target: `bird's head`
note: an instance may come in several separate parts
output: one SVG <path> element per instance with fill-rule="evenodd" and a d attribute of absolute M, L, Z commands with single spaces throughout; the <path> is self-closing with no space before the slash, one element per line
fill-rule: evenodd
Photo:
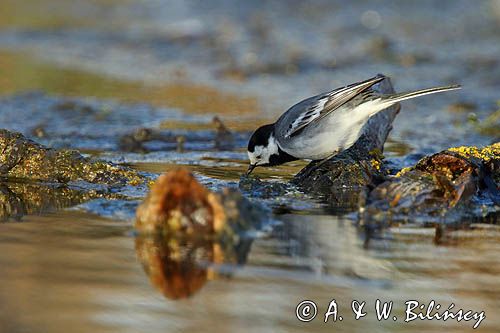
<path fill-rule="evenodd" d="M 251 173 L 256 166 L 269 166 L 276 165 L 280 154 L 279 148 L 274 136 L 274 124 L 268 124 L 260 127 L 253 133 L 248 144 L 248 149 L 247 151 L 250 163 L 247 173 L 247 175 Z"/>

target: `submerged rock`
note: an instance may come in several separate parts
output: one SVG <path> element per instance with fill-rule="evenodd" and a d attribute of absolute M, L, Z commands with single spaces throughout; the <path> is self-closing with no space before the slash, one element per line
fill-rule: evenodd
<path fill-rule="evenodd" d="M 75 150 L 57 150 L 46 147 L 28 139 L 21 134 L 0 129 L 0 176 L 9 179 L 26 179 L 45 182 L 66 183 L 73 181 L 83 181 L 95 184 L 118 185 L 139 185 L 146 182 L 146 178 L 133 170 L 100 160 L 84 157 Z"/>
<path fill-rule="evenodd" d="M 176 136 L 165 133 L 156 129 L 148 128 L 139 128 L 131 133 L 122 136 L 119 140 L 119 149 L 126 152 L 146 153 L 150 151 L 143 145 L 146 143 L 152 141 L 158 141 L 172 143 L 176 142 Z"/>
<path fill-rule="evenodd" d="M 301 187 L 307 192 L 322 195 L 328 196 L 335 193 L 339 188 L 348 187 L 361 187 L 374 184 L 374 180 L 380 179 L 384 174 L 381 161 L 384 144 L 392 127 L 392 123 L 400 109 L 400 105 L 395 105 L 379 113 L 371 118 L 365 126 L 363 135 L 360 138 L 351 148 L 333 157 L 327 161 L 318 162 L 313 161 L 297 174 L 292 181 L 292 183 Z M 395 92 L 389 78 L 385 79 L 373 87 L 377 92 L 389 94 Z"/>
<path fill-rule="evenodd" d="M 224 189 L 219 193 L 211 192 L 198 182 L 192 174 L 185 168 L 180 168 L 169 172 L 159 177 L 152 187 L 147 197 L 138 208 L 136 214 L 136 228 L 140 233 L 194 235 L 201 237 L 222 236 L 239 236 L 242 232 L 252 229 L 259 228 L 262 221 L 267 215 L 263 209 L 252 204 L 239 192 L 233 189 Z"/>
<path fill-rule="evenodd" d="M 188 130 L 179 132 L 179 128 L 170 124 L 168 129 L 146 128 L 140 128 L 130 133 L 121 136 L 118 141 L 118 146 L 120 150 L 125 152 L 146 153 L 159 150 L 175 150 L 180 153 L 186 152 L 186 142 L 193 146 L 193 143 L 200 143 L 213 142 L 213 148 L 216 150 L 231 150 L 235 148 L 235 135 L 222 121 L 219 117 L 215 116 L 210 124 L 201 124 L 200 128 L 188 128 Z M 213 129 L 214 130 L 207 133 L 201 130 Z M 157 143 L 151 147 L 150 143 Z"/>
<path fill-rule="evenodd" d="M 244 175 L 240 177 L 239 185 L 239 189 L 244 192 L 247 196 L 254 197 L 262 198 L 264 199 L 283 196 L 287 193 L 290 187 L 289 184 L 278 182 L 268 182 L 260 180 L 260 179 Z"/>
<path fill-rule="evenodd" d="M 413 167 L 404 169 L 396 175 L 378 186 L 368 195 L 366 208 L 363 215 L 366 219 L 385 220 L 414 218 L 418 216 L 443 218 L 453 213 L 456 220 L 467 216 L 475 216 L 492 212 L 497 212 L 500 204 L 500 142 L 483 148 L 471 147 L 464 147 L 452 148 L 430 156 L 424 157 Z"/>

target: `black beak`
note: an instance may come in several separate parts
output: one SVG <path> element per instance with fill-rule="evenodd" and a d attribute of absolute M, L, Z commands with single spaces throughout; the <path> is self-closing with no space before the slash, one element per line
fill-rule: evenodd
<path fill-rule="evenodd" d="M 251 164 L 250 164 L 246 173 L 247 176 L 251 174 L 251 173 L 255 168 L 257 165 Z"/>

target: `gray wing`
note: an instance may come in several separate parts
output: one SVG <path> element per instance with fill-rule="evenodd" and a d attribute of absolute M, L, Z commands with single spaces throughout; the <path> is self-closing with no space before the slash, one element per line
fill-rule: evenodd
<path fill-rule="evenodd" d="M 290 138 L 297 134 L 304 128 L 312 123 L 320 120 L 352 99 L 375 84 L 387 78 L 383 75 L 379 75 L 370 79 L 352 84 L 305 100 L 293 106 L 289 111 L 301 109 L 300 112 L 291 123 L 290 122 L 282 135 L 286 138 Z M 286 116 L 287 112 L 282 116 Z"/>

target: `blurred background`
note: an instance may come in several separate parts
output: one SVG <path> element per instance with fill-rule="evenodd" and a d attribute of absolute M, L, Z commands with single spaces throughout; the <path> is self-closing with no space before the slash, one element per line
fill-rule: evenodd
<path fill-rule="evenodd" d="M 179 164 L 189 166 L 208 187 L 235 186 L 247 165 L 245 148 L 250 132 L 262 123 L 270 122 L 301 99 L 382 73 L 391 78 L 397 92 L 454 83 L 464 86 L 460 92 L 435 95 L 404 103 L 386 146 L 385 156 L 397 167 L 409 166 L 424 155 L 455 145 L 486 145 L 500 139 L 500 0 L 343 1 L 117 0 L 0 0 L 0 124 L 53 148 L 77 148 L 85 154 L 128 165 L 154 175 Z M 175 272 L 185 284 L 172 286 L 148 280 L 149 260 L 138 262 L 139 253 L 152 253 L 150 259 L 158 255 L 156 246 L 134 242 L 130 228 L 136 204 L 144 193 L 134 193 L 126 200 L 77 200 L 69 210 L 53 192 L 42 192 L 34 186 L 6 185 L 0 193 L 9 199 L 12 193 L 24 192 L 33 208 L 20 222 L 0 224 L 0 332 L 66 332 L 68 327 L 77 332 L 199 331 L 200 327 L 221 331 L 332 331 L 318 319 L 310 324 L 299 323 L 294 316 L 295 306 L 303 299 L 315 299 L 323 308 L 335 297 L 347 312 L 351 300 L 386 297 L 398 302 L 417 297 L 487 312 L 482 331 L 498 332 L 500 324 L 494 313 L 500 308 L 498 237 L 463 238 L 449 246 L 433 245 L 431 232 L 425 228 L 389 234 L 366 251 L 358 229 L 346 218 L 324 214 L 315 203 L 281 201 L 270 205 L 291 205 L 293 209 L 279 216 L 280 224 L 269 237 L 258 238 L 240 254 L 241 248 L 215 261 L 212 246 L 203 249 L 215 264 L 226 264 L 215 273 L 191 258 Z M 341 331 L 469 331 L 472 324 L 455 322 L 379 323 L 372 316 L 364 321 L 347 320 L 334 326 Z M 214 147 L 212 117 L 218 116 L 235 135 L 230 148 Z M 304 164 L 299 162 L 262 174 L 273 181 L 285 181 Z M 173 140 L 150 140 L 137 146 L 135 131 L 146 126 Z M 180 249 L 162 248 L 160 258 L 177 258 L 193 245 L 179 245 Z M 175 150 L 179 137 L 185 137 L 185 153 Z M 9 212 L 2 210 L 4 221 L 11 222 Z M 51 197 L 51 205 L 38 204 Z"/>
<path fill-rule="evenodd" d="M 380 73 L 390 76 L 397 90 L 401 91 L 441 84 L 458 83 L 464 85 L 464 92 L 437 96 L 406 103 L 406 121 L 399 119 L 393 137 L 409 142 L 424 140 L 420 148 L 426 148 L 436 142 L 462 144 L 471 133 L 453 129 L 441 133 L 441 138 L 424 139 L 428 126 L 462 123 L 464 119 L 474 122 L 483 120 L 496 109 L 500 82 L 499 49 L 500 3 L 495 0 L 470 2 L 466 1 L 351 1 L 348 5 L 340 1 L 175 1 L 143 0 L 139 1 L 87 0 L 66 1 L 60 0 L 3 0 L 0 15 L 0 91 L 2 95 L 35 90 L 65 96 L 91 97 L 146 103 L 158 106 L 177 108 L 185 112 L 234 116 L 249 118 L 273 118 L 301 99 Z M 435 115 L 449 105 L 458 113 Z M 424 131 L 413 132 L 415 123 L 427 126 Z M 247 129 L 253 129 L 256 122 L 248 122 Z M 416 109 L 416 104 L 430 107 Z"/>

